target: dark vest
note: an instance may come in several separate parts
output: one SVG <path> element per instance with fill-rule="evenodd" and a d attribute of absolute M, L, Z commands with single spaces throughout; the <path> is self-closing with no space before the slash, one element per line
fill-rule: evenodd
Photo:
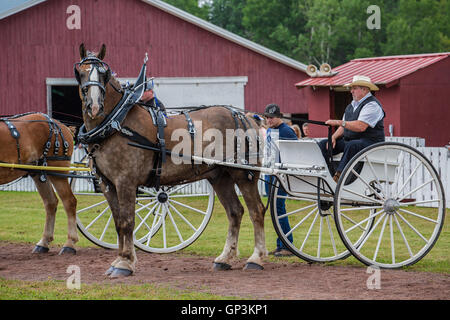
<path fill-rule="evenodd" d="M 372 129 L 369 125 L 364 132 L 354 132 L 344 128 L 344 140 L 354 140 L 363 138 L 372 140 L 375 142 L 380 142 L 385 141 L 384 126 L 384 121 L 385 113 L 383 109 L 383 117 Z M 355 111 L 353 111 L 353 107 L 351 103 L 346 107 L 345 114 L 345 121 L 351 121 L 358 120 L 359 115 L 363 107 L 370 102 L 374 101 L 382 108 L 381 103 L 373 96 L 370 96 L 361 103 Z"/>

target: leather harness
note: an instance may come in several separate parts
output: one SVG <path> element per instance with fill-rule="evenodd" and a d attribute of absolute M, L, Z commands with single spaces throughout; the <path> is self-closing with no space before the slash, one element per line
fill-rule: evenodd
<path fill-rule="evenodd" d="M 56 122 L 46 114 L 41 113 L 37 113 L 45 116 L 47 120 L 29 120 L 26 122 L 47 122 L 49 126 L 49 135 L 47 140 L 44 146 L 44 150 L 42 156 L 38 159 L 37 164 L 43 166 L 47 166 L 47 161 L 70 161 L 71 157 L 68 156 L 69 144 L 65 139 L 61 129 L 57 122 Z M 6 124 L 12 136 L 16 142 L 17 155 L 18 159 L 18 164 L 21 164 L 22 162 L 20 154 L 20 134 L 13 122 L 18 121 L 17 118 L 27 115 L 36 113 L 26 113 L 4 118 L 0 118 L 0 121 Z M 47 179 L 47 174 L 44 170 L 40 170 L 40 181 L 45 182 Z M 55 136 L 53 155 L 49 157 L 49 152 L 52 146 L 51 142 L 53 135 Z M 63 150 L 63 155 L 58 155 L 61 145 L 58 137 L 62 138 L 61 139 Z"/>
<path fill-rule="evenodd" d="M 102 122 L 99 126 L 87 132 L 85 125 L 83 124 L 79 131 L 78 139 L 81 143 L 93 145 L 97 144 L 111 136 L 116 132 L 138 145 L 149 147 L 155 151 L 155 155 L 152 169 L 147 179 L 146 186 L 153 187 L 159 190 L 162 171 L 162 164 L 166 162 L 166 155 L 172 152 L 166 148 L 164 133 L 164 129 L 167 125 L 166 114 L 157 104 L 151 106 L 141 103 L 138 101 L 142 95 L 145 82 L 145 73 L 146 65 L 145 61 L 133 90 L 126 87 L 122 98 L 112 111 Z M 129 127 L 123 127 L 122 124 L 128 113 L 135 104 L 139 104 L 148 111 L 151 117 L 153 124 L 157 128 L 156 143 L 152 142 Z M 242 112 L 236 110 L 229 106 L 223 106 L 231 111 L 235 124 L 235 129 L 239 128 L 239 120 L 245 131 L 249 126 L 253 128 L 251 123 Z M 188 133 L 189 131 L 193 144 L 195 140 L 196 129 L 189 114 L 190 111 L 198 110 L 207 107 L 201 106 L 189 111 L 182 111 L 186 118 Z M 96 168 L 94 152 L 95 152 L 95 147 L 88 152 L 94 163 L 94 173 L 98 172 L 101 176 L 105 178 Z M 104 63 L 100 60 L 91 56 L 86 63 Z M 79 77 L 75 71 L 78 82 L 83 88 L 87 84 L 81 84 Z M 248 136 L 246 136 L 246 148 L 251 143 Z M 100 85 L 89 80 L 87 85 Z M 191 156 L 193 169 L 195 170 L 194 162 Z M 248 162 L 248 152 L 246 152 L 246 159 Z M 254 176 L 249 174 L 249 180 Z M 136 88 L 141 88 L 137 92 Z M 82 64 L 83 62 L 75 65 Z"/>

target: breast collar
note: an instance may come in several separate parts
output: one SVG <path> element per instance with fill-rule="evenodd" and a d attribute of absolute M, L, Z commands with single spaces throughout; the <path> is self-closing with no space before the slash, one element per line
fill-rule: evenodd
<path fill-rule="evenodd" d="M 84 124 L 81 126 L 77 138 L 83 144 L 89 144 L 98 143 L 109 137 L 117 131 L 122 130 L 121 126 L 128 113 L 131 109 L 142 96 L 144 92 L 145 88 L 146 60 L 145 60 L 140 72 L 138 79 L 132 89 L 126 89 L 121 99 L 114 108 L 112 112 L 96 127 L 88 132 Z"/>

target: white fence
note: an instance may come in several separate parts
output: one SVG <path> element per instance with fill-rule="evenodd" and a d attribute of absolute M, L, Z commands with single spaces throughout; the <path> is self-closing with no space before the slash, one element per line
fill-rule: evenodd
<path fill-rule="evenodd" d="M 431 162 L 436 169 L 441 179 L 446 195 L 446 207 L 450 209 L 450 152 L 447 148 L 441 147 L 425 147 L 425 139 L 413 137 L 387 137 L 386 140 L 389 141 L 400 142 L 412 146 L 425 155 Z M 31 178 L 27 177 L 16 182 L 0 186 L 0 190 L 9 191 L 37 191 Z M 206 181 L 201 181 L 193 184 L 188 187 L 182 189 L 181 192 L 189 194 L 194 193 L 204 193 L 208 191 Z M 87 179 L 76 179 L 75 191 L 92 191 L 93 189 L 92 185 Z M 78 149 L 74 151 L 73 160 L 75 162 L 79 161 L 85 155 L 83 150 Z M 421 194 L 416 194 L 416 199 L 428 200 L 431 190 L 422 190 Z M 420 185 L 422 180 L 426 178 L 418 174 L 414 181 L 410 181 L 414 185 Z M 261 196 L 265 194 L 264 182 L 260 180 L 258 184 Z M 411 168 L 413 164 L 408 164 L 404 167 Z M 409 174 L 406 170 L 404 174 Z"/>

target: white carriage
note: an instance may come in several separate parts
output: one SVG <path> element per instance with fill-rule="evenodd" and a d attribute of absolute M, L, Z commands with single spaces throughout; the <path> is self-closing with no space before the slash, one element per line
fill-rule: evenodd
<path fill-rule="evenodd" d="M 275 165 L 286 170 L 277 172 L 278 180 L 271 197 L 272 219 L 277 233 L 283 242 L 294 254 L 308 261 L 326 262 L 344 258 L 352 254 L 364 264 L 385 268 L 397 268 L 415 263 L 428 253 L 437 240 L 444 222 L 445 210 L 445 194 L 438 174 L 428 159 L 415 149 L 407 145 L 391 142 L 383 142 L 372 145 L 358 153 L 346 166 L 336 184 L 332 178 L 317 143 L 311 140 L 287 141 L 279 140 L 281 163 Z M 286 214 L 282 216 L 276 214 L 276 201 L 281 198 L 286 198 Z M 289 218 L 290 230 L 283 231 L 279 220 L 285 218 Z M 427 198 L 418 198 L 424 188 L 431 190 Z M 284 188 L 288 195 L 279 195 L 279 188 Z M 293 242 L 288 240 L 289 236 L 293 236 Z"/>
<path fill-rule="evenodd" d="M 256 171 L 276 177 L 269 199 L 273 224 L 279 237 L 290 251 L 302 259 L 312 262 L 326 262 L 345 258 L 352 255 L 365 264 L 385 268 L 397 268 L 416 263 L 429 252 L 437 240 L 444 222 L 445 210 L 444 190 L 438 174 L 428 159 L 412 147 L 403 144 L 391 142 L 376 143 L 360 152 L 347 164 L 337 184 L 332 178 L 317 143 L 313 140 L 278 140 L 281 162 L 269 167 L 257 167 L 202 158 L 195 159 L 211 164 L 223 165 Z M 207 226 L 213 210 L 215 196 L 211 185 L 206 190 L 192 191 L 195 183 L 157 190 L 145 188 L 139 190 L 136 203 L 135 245 L 144 251 L 159 253 L 173 252 L 185 248 L 196 240 Z M 117 238 L 111 212 L 102 194 L 98 192 L 75 192 L 79 201 L 77 222 L 80 231 L 93 242 L 105 248 L 117 248 Z M 277 216 L 277 199 L 285 199 L 286 215 Z M 431 190 L 427 199 L 418 196 L 423 187 Z M 283 230 L 283 219 L 288 219 L 291 228 Z"/>

